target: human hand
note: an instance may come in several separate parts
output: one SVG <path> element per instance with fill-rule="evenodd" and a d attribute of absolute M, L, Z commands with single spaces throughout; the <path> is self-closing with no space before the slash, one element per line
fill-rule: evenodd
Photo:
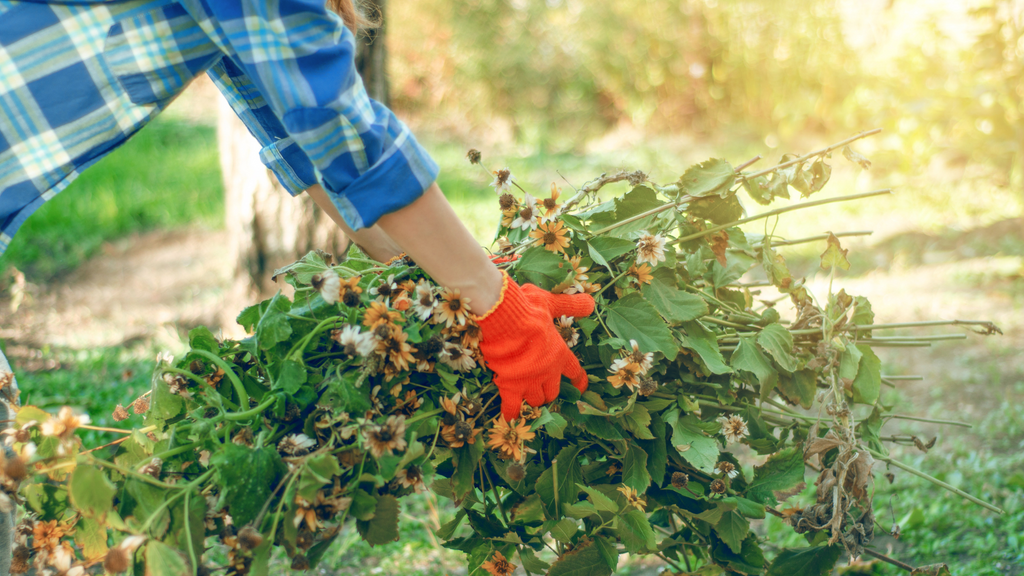
<path fill-rule="evenodd" d="M 569 377 L 575 387 L 582 392 L 587 389 L 587 376 L 577 359 L 555 328 L 553 320 L 561 316 L 580 317 L 590 316 L 594 308 L 594 299 L 588 294 L 556 295 L 529 284 L 520 286 L 503 272 L 504 282 L 498 303 L 485 315 L 474 318 L 482 333 L 480 348 L 488 367 L 495 373 L 494 381 L 500 392 L 502 413 L 507 422 L 519 417 L 522 400 L 535 407 L 551 402 L 559 395 L 561 374 Z"/>

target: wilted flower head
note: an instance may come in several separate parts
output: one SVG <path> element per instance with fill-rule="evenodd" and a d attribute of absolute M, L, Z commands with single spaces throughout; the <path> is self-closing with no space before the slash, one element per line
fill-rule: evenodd
<path fill-rule="evenodd" d="M 503 417 L 497 416 L 493 422 L 493 427 L 489 432 L 488 447 L 499 451 L 501 457 L 512 459 L 517 461 L 521 460 L 523 452 L 523 442 L 534 439 L 535 433 L 530 430 L 530 426 L 524 421 L 518 421 L 514 419 L 510 422 L 506 422 Z"/>
<path fill-rule="evenodd" d="M 433 312 L 436 302 L 434 291 L 434 287 L 424 279 L 420 279 L 416 286 L 413 301 L 413 310 L 421 320 L 427 320 Z"/>
<path fill-rule="evenodd" d="M 632 506 L 641 511 L 643 511 L 646 504 L 645 500 L 641 497 L 636 489 L 623 485 L 616 489 L 623 494 L 626 500 L 628 505 Z"/>
<path fill-rule="evenodd" d="M 338 300 L 342 302 L 345 306 L 352 308 L 358 306 L 360 302 L 360 295 L 363 290 L 358 284 L 361 280 L 361 276 L 355 276 L 348 279 L 339 279 L 339 289 Z"/>
<path fill-rule="evenodd" d="M 129 416 L 129 414 L 125 407 L 119 403 L 115 408 L 112 414 L 112 417 L 115 422 L 120 422 L 126 420 Z"/>
<path fill-rule="evenodd" d="M 395 451 L 404 451 L 407 444 L 405 438 L 405 416 L 388 416 L 384 424 L 371 427 L 367 433 L 366 440 L 371 452 L 375 458 L 380 458 L 384 453 L 391 454 Z"/>
<path fill-rule="evenodd" d="M 496 551 L 489 561 L 482 562 L 481 567 L 486 571 L 493 576 L 512 576 L 517 567 L 504 557 L 502 553 Z"/>
<path fill-rule="evenodd" d="M 542 219 L 549 222 L 553 221 L 557 216 L 561 205 L 557 201 L 560 195 L 560 190 L 554 182 L 551 183 L 551 196 L 540 201 L 538 206 L 542 213 L 541 214 Z"/>
<path fill-rule="evenodd" d="M 653 235 L 646 231 L 641 231 L 641 235 L 637 242 L 637 253 L 636 264 L 646 262 L 655 267 L 659 262 L 666 260 L 664 253 L 666 243 L 666 239 L 659 234 Z"/>
<path fill-rule="evenodd" d="M 357 326 L 347 325 L 340 329 L 332 331 L 331 336 L 343 349 L 346 354 L 351 357 L 360 356 L 366 356 L 373 352 L 376 346 L 373 336 L 370 332 L 361 333 Z"/>
<path fill-rule="evenodd" d="M 321 274 L 316 274 L 311 277 L 311 285 L 321 296 L 327 304 L 334 304 L 339 300 L 341 283 L 337 273 L 333 269 L 329 269 Z"/>
<path fill-rule="evenodd" d="M 471 309 L 469 304 L 471 299 L 462 296 L 459 289 L 451 289 L 445 288 L 441 295 L 441 300 L 437 305 L 435 312 L 435 322 L 440 323 L 445 323 L 447 327 L 451 327 L 454 323 L 465 324 Z"/>
<path fill-rule="evenodd" d="M 536 199 L 526 192 L 524 201 L 515 219 L 511 222 L 510 227 L 515 228 L 519 228 L 523 230 L 532 229 L 536 229 L 540 220 L 540 216 L 536 207 Z"/>
<path fill-rule="evenodd" d="M 439 356 L 440 361 L 454 370 L 458 372 L 465 372 L 476 368 L 477 364 L 468 350 L 462 346 L 458 344 L 450 342 L 445 342 L 444 347 Z"/>
<path fill-rule="evenodd" d="M 746 423 L 743 418 L 737 415 L 731 415 L 729 416 L 721 415 L 715 420 L 722 424 L 721 432 L 729 443 L 739 442 L 744 438 L 750 434 Z"/>
<path fill-rule="evenodd" d="M 60 409 L 57 416 L 53 416 L 39 427 L 41 432 L 44 436 L 56 436 L 62 441 L 68 441 L 74 434 L 75 430 L 79 427 L 90 423 L 90 419 L 88 415 L 75 415 L 70 407 L 65 406 Z"/>
<path fill-rule="evenodd" d="M 653 281 L 653 276 L 651 273 L 652 269 L 648 264 L 644 263 L 638 265 L 634 262 L 627 271 L 627 275 L 635 280 L 640 285 L 649 284 Z"/>
<path fill-rule="evenodd" d="M 558 320 L 558 324 L 557 328 L 560 335 L 569 347 L 575 346 L 579 340 L 579 335 L 577 331 L 573 326 L 574 318 L 562 315 Z"/>
<path fill-rule="evenodd" d="M 407 488 L 411 488 L 418 493 L 425 489 L 422 472 L 419 466 L 412 465 L 405 469 L 401 469 L 396 473 L 395 478 L 396 482 L 403 487 Z"/>
<path fill-rule="evenodd" d="M 641 370 L 640 365 L 635 363 L 626 363 L 623 361 L 616 361 L 610 369 L 614 373 L 607 378 L 614 388 L 620 388 L 625 385 L 632 391 L 640 384 L 639 377 Z"/>
<path fill-rule="evenodd" d="M 469 160 L 471 164 L 479 164 L 481 161 L 482 155 L 480 151 L 476 149 L 470 149 L 466 155 L 467 159 Z"/>
<path fill-rule="evenodd" d="M 495 177 L 490 185 L 495 188 L 496 194 L 501 195 L 499 194 L 510 192 L 511 188 L 511 182 L 514 177 L 507 167 L 493 172 Z"/>
<path fill-rule="evenodd" d="M 728 478 L 732 478 L 736 477 L 739 473 L 734 464 L 727 461 L 720 461 L 716 466 L 716 468 L 720 474 L 727 476 Z"/>
<path fill-rule="evenodd" d="M 303 456 L 309 453 L 310 449 L 317 443 L 303 433 L 286 435 L 278 444 L 278 450 L 282 453 L 289 456 Z"/>

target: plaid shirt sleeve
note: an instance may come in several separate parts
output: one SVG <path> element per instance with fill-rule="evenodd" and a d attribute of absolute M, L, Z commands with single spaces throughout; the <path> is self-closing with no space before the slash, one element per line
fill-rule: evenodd
<path fill-rule="evenodd" d="M 223 90 L 230 84 L 239 95 L 239 81 L 248 78 L 259 97 L 280 124 L 259 123 L 259 127 L 283 130 L 275 146 L 264 150 L 265 155 L 280 154 L 291 175 L 275 170 L 283 184 L 293 193 L 311 184 L 314 176 L 323 186 L 348 224 L 355 230 L 372 225 L 381 216 L 412 203 L 436 179 L 438 167 L 412 136 L 411 132 L 388 109 L 368 97 L 354 66 L 354 37 L 335 14 L 327 11 L 322 0 L 179 0 L 213 42 L 230 57 L 210 71 Z M 249 119 L 250 131 L 256 125 Z"/>

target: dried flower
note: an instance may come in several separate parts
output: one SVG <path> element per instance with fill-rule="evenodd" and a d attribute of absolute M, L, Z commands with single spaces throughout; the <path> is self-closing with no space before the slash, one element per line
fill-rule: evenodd
<path fill-rule="evenodd" d="M 376 297 L 379 302 L 388 302 L 390 298 L 399 292 L 399 288 L 397 284 L 394 280 L 394 274 L 391 274 L 386 281 L 383 281 L 369 290 L 370 294 Z"/>
<path fill-rule="evenodd" d="M 634 262 L 627 271 L 627 276 L 628 276 L 636 280 L 638 284 L 650 284 L 653 279 L 653 275 L 651 273 L 652 269 L 648 264 L 643 263 L 638 266 Z"/>
<path fill-rule="evenodd" d="M 241 548 L 247 550 L 251 550 L 256 548 L 262 544 L 263 540 L 263 535 L 251 525 L 245 525 L 237 534 L 238 543 Z"/>
<path fill-rule="evenodd" d="M 129 413 L 119 402 L 112 413 L 112 417 L 115 422 L 120 422 L 125 420 L 129 417 Z"/>
<path fill-rule="evenodd" d="M 405 469 L 400 470 L 395 474 L 395 479 L 398 484 L 405 488 L 412 488 L 416 494 L 426 489 L 423 480 L 422 472 L 419 466 L 412 465 Z"/>
<path fill-rule="evenodd" d="M 476 437 L 480 433 L 482 429 L 473 427 L 473 421 L 459 421 L 454 424 L 442 426 L 441 435 L 448 445 L 453 448 L 463 447 L 466 443 L 471 444 L 475 444 Z"/>
<path fill-rule="evenodd" d="M 557 216 L 561 205 L 557 201 L 560 195 L 560 190 L 553 181 L 551 187 L 551 193 L 550 197 L 541 200 L 538 207 L 541 211 L 541 216 L 543 221 L 552 222 Z"/>
<path fill-rule="evenodd" d="M 446 342 L 439 356 L 440 362 L 458 372 L 465 372 L 474 369 L 477 365 L 469 351 L 458 344 Z"/>
<path fill-rule="evenodd" d="M 480 151 L 476 149 L 470 149 L 466 155 L 467 159 L 469 160 L 471 164 L 479 164 L 481 161 L 482 155 Z"/>
<path fill-rule="evenodd" d="M 59 411 L 57 416 L 49 419 L 40 426 L 41 433 L 45 436 L 56 436 L 63 442 L 70 440 L 73 436 L 76 429 L 82 425 L 86 425 L 90 423 L 90 419 L 88 415 L 75 415 L 70 407 L 64 406 Z"/>
<path fill-rule="evenodd" d="M 363 325 L 372 328 L 382 325 L 392 325 L 401 318 L 401 314 L 396 311 L 390 311 L 384 303 L 375 301 L 370 302 L 363 316 Z"/>
<path fill-rule="evenodd" d="M 341 281 L 337 273 L 333 269 L 329 269 L 321 274 L 314 274 L 311 278 L 311 285 L 321 296 L 324 301 L 328 304 L 335 304 L 338 300 L 340 296 Z"/>
<path fill-rule="evenodd" d="M 406 447 L 405 432 L 405 417 L 392 415 L 388 417 L 383 425 L 374 426 L 369 429 L 366 436 L 366 441 L 372 454 L 376 458 L 380 458 L 384 453 L 391 454 L 395 451 L 404 451 Z"/>
<path fill-rule="evenodd" d="M 490 560 L 483 562 L 480 567 L 493 576 L 511 576 L 517 567 L 505 558 L 502 553 L 496 551 Z"/>
<path fill-rule="evenodd" d="M 132 405 L 134 414 L 143 414 L 149 410 L 150 404 L 150 400 L 148 395 L 143 395 L 136 399 Z"/>
<path fill-rule="evenodd" d="M 617 362 L 612 365 L 613 375 L 608 377 L 609 383 L 615 388 L 620 388 L 625 385 L 633 392 L 639 384 L 639 376 L 641 369 L 639 364 L 633 363 L 626 364 Z M 616 364 L 625 364 L 621 365 L 616 366 Z"/>
<path fill-rule="evenodd" d="M 716 479 L 711 482 L 710 487 L 710 491 L 715 494 L 723 494 L 727 491 L 727 486 L 724 481 L 720 479 Z"/>
<path fill-rule="evenodd" d="M 511 183 L 514 177 L 510 171 L 508 167 L 492 172 L 496 176 L 489 186 L 495 187 L 495 193 L 499 195 L 511 191 Z"/>
<path fill-rule="evenodd" d="M 372 333 L 368 332 L 362 333 L 357 326 L 347 325 L 340 329 L 336 329 L 331 332 L 331 338 L 337 342 L 343 349 L 345 354 L 351 357 L 360 356 L 367 356 L 372 353 L 376 346 Z"/>
<path fill-rule="evenodd" d="M 253 441 L 254 437 L 251 428 L 247 427 L 242 427 L 232 438 L 232 443 L 249 447 L 253 447 Z"/>
<path fill-rule="evenodd" d="M 522 481 L 526 476 L 526 471 L 524 466 L 517 462 L 513 462 L 508 466 L 506 470 L 509 480 L 516 482 Z"/>
<path fill-rule="evenodd" d="M 151 461 L 140 468 L 139 473 L 158 478 L 161 472 L 163 461 L 159 458 L 152 458 Z"/>
<path fill-rule="evenodd" d="M 507 236 L 500 236 L 497 241 L 499 252 L 504 253 L 508 252 L 514 249 L 514 245 L 508 240 Z"/>
<path fill-rule="evenodd" d="M 737 415 L 726 416 L 721 415 L 715 420 L 722 424 L 722 428 L 721 432 L 725 437 L 728 443 L 740 442 L 744 438 L 750 434 L 746 423 L 743 418 Z"/>
<path fill-rule="evenodd" d="M 641 231 L 641 235 L 637 242 L 637 253 L 636 264 L 646 262 L 655 267 L 659 262 L 666 260 L 664 253 L 666 243 L 666 239 L 659 234 L 652 235 L 646 231 Z"/>
<path fill-rule="evenodd" d="M 716 466 L 716 468 L 720 474 L 727 476 L 728 478 L 732 478 L 736 477 L 739 473 L 734 464 L 727 461 L 720 461 Z"/>
<path fill-rule="evenodd" d="M 557 329 L 560 335 L 569 347 L 575 346 L 579 340 L 579 335 L 577 331 L 573 326 L 574 318 L 562 315 L 558 320 L 558 324 Z"/>
<path fill-rule="evenodd" d="M 624 358 L 631 363 L 637 363 L 641 369 L 641 374 L 645 374 L 653 365 L 653 353 L 644 353 L 640 352 L 637 341 L 630 339 L 631 351 Z"/>
<path fill-rule="evenodd" d="M 493 427 L 489 432 L 488 447 L 499 451 L 501 457 L 521 461 L 523 452 L 523 443 L 534 438 L 535 434 L 524 421 L 518 421 L 514 419 L 510 422 L 506 422 L 503 417 L 497 416 L 493 422 Z"/>
<path fill-rule="evenodd" d="M 671 480 L 671 485 L 678 489 L 683 489 L 688 485 L 689 479 L 688 475 L 682 472 L 677 472 L 672 473 Z"/>
<path fill-rule="evenodd" d="M 643 511 L 646 504 L 645 500 L 641 497 L 636 489 L 623 485 L 616 489 L 623 494 L 626 500 L 628 505 L 632 506 L 641 511 Z"/>
<path fill-rule="evenodd" d="M 529 229 L 533 230 L 537 228 L 540 218 L 536 208 L 536 199 L 526 192 L 524 201 L 515 219 L 511 222 L 510 227 L 525 230 Z"/>
<path fill-rule="evenodd" d="M 547 222 L 540 224 L 538 229 L 534 230 L 529 233 L 530 237 L 535 239 L 533 246 L 542 246 L 547 250 L 554 252 L 564 252 L 565 248 L 569 246 L 569 240 L 567 236 L 568 230 L 561 221 Z"/>
<path fill-rule="evenodd" d="M 362 276 L 355 276 L 348 279 L 340 279 L 338 300 L 342 302 L 346 307 L 352 308 L 357 307 L 360 303 L 360 294 L 364 291 L 358 285 Z"/>
<path fill-rule="evenodd" d="M 441 295 L 441 302 L 438 303 L 435 313 L 435 322 L 440 323 L 445 323 L 447 327 L 451 327 L 454 323 L 465 324 L 471 309 L 470 305 L 471 299 L 462 296 L 459 289 L 451 289 L 445 288 Z"/>
<path fill-rule="evenodd" d="M 638 390 L 641 396 L 649 397 L 652 394 L 657 391 L 658 383 L 652 378 L 646 377 L 642 377 L 640 383 Z"/>
<path fill-rule="evenodd" d="M 299 528 L 304 522 L 311 531 L 316 531 L 319 525 L 317 518 L 316 512 L 312 504 L 307 500 L 296 494 L 294 501 L 296 509 L 293 521 L 295 527 Z"/>
<path fill-rule="evenodd" d="M 305 455 L 309 453 L 311 448 L 315 446 L 316 442 L 303 433 L 286 435 L 278 444 L 278 450 L 286 455 L 296 457 Z"/>
<path fill-rule="evenodd" d="M 200 450 L 199 455 L 198 462 L 203 466 L 208 468 L 211 454 L 210 450 Z"/>
<path fill-rule="evenodd" d="M 415 288 L 413 303 L 413 310 L 420 320 L 427 320 L 433 312 L 436 302 L 433 286 L 424 279 L 420 279 Z"/>
<path fill-rule="evenodd" d="M 390 337 L 382 339 L 377 349 L 379 353 L 387 357 L 388 361 L 396 368 L 403 371 L 408 370 L 410 361 L 415 364 L 415 359 L 412 354 L 416 350 L 407 341 L 409 335 L 396 326 L 392 330 Z"/>

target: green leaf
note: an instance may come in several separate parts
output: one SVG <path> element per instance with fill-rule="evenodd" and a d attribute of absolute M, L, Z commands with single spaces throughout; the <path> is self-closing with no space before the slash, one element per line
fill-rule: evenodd
<path fill-rule="evenodd" d="M 545 249 L 539 245 L 526 250 L 517 262 L 516 268 L 517 276 L 521 276 L 531 283 L 548 290 L 564 280 L 571 267 L 559 254 Z"/>
<path fill-rule="evenodd" d="M 184 399 L 180 396 L 171 393 L 168 384 L 162 380 L 162 370 L 158 366 L 152 377 L 152 390 L 150 407 L 145 416 L 144 423 L 148 425 L 162 426 L 165 421 L 176 417 L 184 410 Z"/>
<path fill-rule="evenodd" d="M 290 360 L 282 360 L 278 377 L 273 384 L 273 389 L 278 389 L 282 390 L 290 396 L 296 394 L 301 386 L 307 382 L 307 371 L 305 367 L 296 361 Z"/>
<path fill-rule="evenodd" d="M 211 457 L 211 465 L 218 469 L 218 482 L 229 511 L 236 525 L 242 526 L 255 519 L 264 504 L 283 477 L 287 470 L 276 449 L 272 448 L 251 449 L 247 447 L 231 443 L 227 443 Z"/>
<path fill-rule="evenodd" d="M 674 275 L 669 271 L 661 272 L 662 269 L 656 269 L 651 284 L 643 286 L 642 291 L 644 297 L 669 323 L 674 324 L 690 321 L 705 315 L 709 312 L 706 302 L 699 296 L 679 289 L 675 284 Z"/>
<path fill-rule="evenodd" d="M 852 384 L 853 402 L 872 405 L 878 400 L 881 386 L 881 361 L 869 345 L 857 345 L 856 348 L 862 353 L 857 374 Z"/>
<path fill-rule="evenodd" d="M 556 488 L 558 495 L 558 504 L 563 505 L 570 505 L 577 501 L 579 489 L 577 485 L 585 482 L 582 473 L 577 457 L 580 447 L 571 444 L 562 448 L 559 452 L 550 468 L 545 469 L 536 482 L 535 488 L 544 503 L 548 513 L 548 517 L 553 519 L 561 517 L 561 511 L 556 509 L 555 504 Z"/>
<path fill-rule="evenodd" d="M 804 369 L 792 373 L 792 374 L 781 373 L 779 379 L 778 390 L 788 400 L 795 403 L 799 403 L 801 407 L 808 409 L 812 406 L 816 392 L 817 379 L 814 370 Z"/>
<path fill-rule="evenodd" d="M 564 543 L 570 543 L 572 539 L 578 531 L 578 527 L 575 520 L 569 518 L 565 518 L 560 521 L 550 530 L 550 534 L 558 541 Z"/>
<path fill-rule="evenodd" d="M 453 537 L 455 530 L 459 527 L 466 516 L 465 510 L 459 509 L 455 517 L 448 522 L 442 525 L 435 533 L 440 540 L 449 540 Z"/>
<path fill-rule="evenodd" d="M 189 331 L 189 344 L 192 349 L 199 349 L 208 351 L 215 354 L 219 351 L 219 344 L 214 336 L 206 326 L 200 326 Z"/>
<path fill-rule="evenodd" d="M 666 415 L 666 422 L 672 425 L 673 429 L 671 443 L 685 460 L 698 469 L 706 473 L 712 473 L 718 461 L 719 452 L 718 445 L 715 439 L 705 434 L 698 425 L 699 421 L 694 415 L 688 415 L 679 419 L 677 412 L 671 412 L 676 419 L 672 420 Z"/>
<path fill-rule="evenodd" d="M 848 144 L 842 150 L 842 154 L 846 159 L 859 165 L 862 169 L 866 170 L 870 168 L 871 164 L 871 161 L 851 148 Z"/>
<path fill-rule="evenodd" d="M 714 195 L 697 199 L 690 202 L 687 211 L 693 216 L 707 220 L 717 225 L 729 224 L 740 219 L 743 214 L 743 207 L 734 193 L 725 198 Z"/>
<path fill-rule="evenodd" d="M 69 488 L 71 501 L 75 508 L 85 516 L 103 523 L 107 514 L 113 507 L 113 499 L 117 491 L 116 487 L 109 482 L 101 470 L 92 466 L 78 465 L 69 478 Z"/>
<path fill-rule="evenodd" d="M 667 461 L 666 435 L 665 422 L 659 414 L 656 413 L 651 415 L 651 420 L 650 429 L 655 439 L 649 440 L 638 440 L 637 443 L 648 453 L 647 465 L 647 469 L 655 485 L 661 486 L 665 478 Z"/>
<path fill-rule="evenodd" d="M 595 544 L 600 551 L 603 558 L 612 572 L 616 570 L 618 565 L 619 551 L 609 539 L 603 536 L 598 535 L 594 540 Z"/>
<path fill-rule="evenodd" d="M 610 576 L 612 572 L 597 546 L 592 541 L 590 543 L 580 546 L 565 554 L 554 562 L 547 573 L 550 576 Z"/>
<path fill-rule="evenodd" d="M 754 479 L 748 487 L 746 493 L 748 499 L 767 505 L 774 505 L 779 502 L 773 492 L 789 490 L 804 482 L 804 463 L 802 450 L 798 447 L 790 447 L 770 456 L 763 465 L 754 467 Z"/>
<path fill-rule="evenodd" d="M 387 494 L 378 498 L 373 517 L 367 521 L 360 520 L 356 522 L 357 529 L 364 540 L 372 546 L 385 544 L 399 540 L 398 520 L 400 509 L 400 504 L 394 496 Z"/>
<path fill-rule="evenodd" d="M 188 562 L 180 552 L 158 540 L 149 540 L 146 546 L 145 554 L 146 558 L 146 576 L 179 576 L 192 573 Z"/>
<path fill-rule="evenodd" d="M 619 509 L 618 505 L 610 498 L 601 491 L 580 483 L 579 488 L 586 492 L 597 510 L 607 512 L 616 513 Z"/>
<path fill-rule="evenodd" d="M 860 361 L 863 355 L 859 347 L 848 342 L 840 357 L 839 375 L 841 379 L 854 380 L 859 372 Z"/>
<path fill-rule="evenodd" d="M 727 364 L 719 349 L 715 334 L 696 321 L 692 321 L 683 324 L 682 346 L 696 353 L 713 374 L 724 374 L 734 372 Z"/>
<path fill-rule="evenodd" d="M 648 455 L 644 450 L 635 444 L 630 444 L 622 463 L 622 483 L 629 487 L 633 488 L 640 493 L 646 492 L 647 488 L 650 484 L 651 478 L 646 468 Z"/>
<path fill-rule="evenodd" d="M 616 335 L 624 340 L 636 340 L 641 351 L 646 352 L 661 351 L 669 361 L 674 360 L 678 352 L 678 347 L 671 331 L 659 315 L 656 309 L 638 293 L 632 293 L 608 306 L 606 310 L 608 326 Z"/>
<path fill-rule="evenodd" d="M 765 506 L 742 497 L 727 497 L 722 499 L 723 502 L 737 505 L 736 510 L 746 518 L 764 519 L 766 513 Z"/>
<path fill-rule="evenodd" d="M 831 574 L 836 563 L 842 554 L 843 548 L 839 545 L 783 549 L 771 564 L 767 572 L 767 576 L 826 576 Z"/>
<path fill-rule="evenodd" d="M 622 425 L 638 439 L 647 440 L 652 440 L 655 438 L 648 427 L 651 422 L 651 418 L 650 414 L 645 406 L 638 404 L 632 408 L 630 412 L 621 418 Z"/>
<path fill-rule="evenodd" d="M 525 547 L 521 547 L 519 550 L 519 555 L 523 564 L 523 568 L 533 573 L 544 574 L 549 570 L 550 566 L 549 564 L 539 559 L 531 548 Z"/>
<path fill-rule="evenodd" d="M 837 267 L 846 270 L 850 270 L 850 263 L 847 258 L 848 250 L 842 248 L 839 240 L 833 233 L 829 232 L 826 251 L 821 254 L 821 269 L 828 270 L 833 267 Z"/>
<path fill-rule="evenodd" d="M 646 514 L 636 509 L 630 509 L 629 511 L 616 518 L 616 532 L 628 552 L 638 554 L 656 550 L 655 535 Z"/>
<path fill-rule="evenodd" d="M 798 359 L 792 354 L 793 344 L 792 334 L 780 324 L 773 323 L 764 327 L 757 337 L 757 342 L 779 365 L 784 370 L 791 373 L 797 370 L 799 363 Z"/>
<path fill-rule="evenodd" d="M 743 187 L 750 197 L 761 205 L 769 205 L 773 199 L 770 186 L 765 176 L 759 176 L 751 179 L 749 178 L 743 180 Z"/>
<path fill-rule="evenodd" d="M 764 556 L 757 542 L 757 537 L 751 532 L 742 542 L 742 551 L 738 554 L 734 553 L 720 538 L 713 538 L 712 556 L 720 564 L 734 571 L 751 575 L 759 575 L 764 573 Z"/>
<path fill-rule="evenodd" d="M 739 345 L 730 358 L 730 363 L 734 369 L 752 373 L 757 378 L 760 385 L 760 397 L 762 401 L 768 397 L 778 380 L 778 375 L 767 358 L 763 355 L 754 342 L 754 336 L 741 336 Z"/>
<path fill-rule="evenodd" d="M 736 177 L 735 169 L 723 159 L 712 158 L 691 167 L 684 173 L 679 182 L 687 194 L 696 197 L 701 197 L 714 194 L 723 197 L 727 195 Z"/>
<path fill-rule="evenodd" d="M 261 348 L 268 349 L 280 342 L 288 341 L 292 334 L 292 329 L 285 314 L 291 309 L 291 302 L 288 297 L 279 292 L 267 303 L 267 307 L 256 326 L 256 337 Z"/>
<path fill-rule="evenodd" d="M 636 243 L 630 240 L 608 236 L 599 236 L 590 239 L 588 243 L 588 251 L 592 259 L 603 266 L 608 267 L 610 261 L 622 255 L 630 252 L 636 248 Z"/>
<path fill-rule="evenodd" d="M 109 549 L 107 545 L 107 530 L 105 525 L 102 520 L 98 521 L 90 517 L 81 517 L 75 525 L 74 540 L 80 546 L 82 553 L 86 560 L 95 560 L 101 558 L 107 553 Z"/>
<path fill-rule="evenodd" d="M 729 547 L 735 554 L 740 554 L 742 550 L 742 543 L 746 536 L 749 530 L 749 522 L 746 518 L 736 511 L 729 511 L 724 513 L 716 525 L 715 530 L 719 536 Z"/>
<path fill-rule="evenodd" d="M 310 284 L 313 275 L 325 272 L 329 267 L 325 259 L 328 254 L 320 250 L 315 250 L 309 252 L 299 260 L 281 268 L 274 270 L 272 277 L 272 281 L 276 281 L 278 276 L 284 274 L 288 274 L 295 277 L 300 284 Z"/>

